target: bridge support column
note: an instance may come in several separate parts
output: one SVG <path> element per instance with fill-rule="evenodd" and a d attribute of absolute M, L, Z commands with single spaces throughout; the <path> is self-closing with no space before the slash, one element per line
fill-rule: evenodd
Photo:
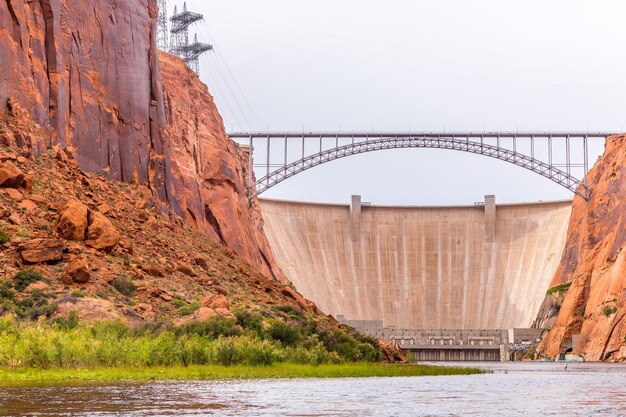
<path fill-rule="evenodd" d="M 491 243 L 495 241 L 496 231 L 496 206 L 495 195 L 485 195 L 485 221 L 486 241 Z"/>
<path fill-rule="evenodd" d="M 354 242 L 360 240 L 360 220 L 361 215 L 362 199 L 360 195 L 352 195 L 350 203 L 350 225 L 351 237 Z"/>

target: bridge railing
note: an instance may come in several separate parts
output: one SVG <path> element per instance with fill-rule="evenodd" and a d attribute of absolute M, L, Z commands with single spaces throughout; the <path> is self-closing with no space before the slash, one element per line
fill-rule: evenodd
<path fill-rule="evenodd" d="M 231 138 L 240 144 L 249 146 L 251 155 L 248 183 L 248 198 L 253 198 L 285 180 L 306 170 L 330 161 L 360 153 L 386 149 L 415 148 L 419 147 L 454 150 L 475 153 L 506 161 L 533 171 L 586 198 L 590 197 L 589 192 L 584 186 L 584 179 L 596 157 L 603 153 L 604 141 L 613 133 L 601 132 L 260 132 L 254 133 L 230 133 Z M 255 182 L 253 173 L 258 178 Z"/>

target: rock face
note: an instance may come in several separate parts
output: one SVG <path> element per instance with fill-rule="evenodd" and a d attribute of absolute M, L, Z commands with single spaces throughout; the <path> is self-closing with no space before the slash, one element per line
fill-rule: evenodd
<path fill-rule="evenodd" d="M 591 199 L 588 203 L 579 197 L 575 197 L 565 250 L 559 267 L 552 281 L 552 286 L 571 282 L 552 328 L 542 341 L 539 350 L 549 356 L 554 356 L 571 346 L 574 354 L 579 354 L 592 361 L 626 361 L 626 355 L 626 268 L 626 162 L 626 136 L 614 136 L 607 141 L 605 152 L 587 177 L 588 186 L 592 189 Z"/>
<path fill-rule="evenodd" d="M 0 129 L 0 142 L 37 156 L 55 144 L 62 148 L 56 158 L 64 164 L 69 156 L 85 170 L 102 174 L 112 179 L 148 185 L 159 200 L 163 211 L 209 233 L 268 276 L 283 277 L 275 264 L 268 244 L 263 234 L 261 217 L 254 204 L 250 209 L 245 194 L 246 162 L 240 148 L 226 136 L 221 118 L 206 87 L 182 61 L 157 51 L 155 37 L 157 9 L 157 0 L 124 0 L 113 2 L 82 2 L 75 0 L 8 0 L 0 4 L 0 121 L 12 129 Z"/>
<path fill-rule="evenodd" d="M 227 137 L 222 120 L 207 88 L 179 58 L 161 52 L 160 57 L 162 79 L 168 124 L 166 136 L 170 149 L 171 194 L 170 199 L 186 222 L 206 231 L 266 274 L 283 278 L 280 272 L 275 266 L 270 247 L 263 233 L 260 212 L 254 208 L 249 210 L 246 194 L 246 179 L 248 175 L 246 157 L 241 149 Z"/>

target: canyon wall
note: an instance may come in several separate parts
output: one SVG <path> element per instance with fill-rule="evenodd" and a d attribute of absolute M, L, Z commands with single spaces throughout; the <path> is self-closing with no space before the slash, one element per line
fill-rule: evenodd
<path fill-rule="evenodd" d="M 603 360 L 622 361 L 626 360 L 626 276 L 626 172 L 626 136 L 613 136 L 607 142 L 605 152 L 587 176 L 587 183 L 592 191 L 589 203 L 578 196 L 574 199 L 572 215 L 567 236 L 566 248 L 551 285 L 572 283 L 565 294 L 560 310 L 552 328 L 542 341 L 539 350 L 549 356 L 554 356 L 571 346 L 574 353 L 579 354 L 592 361 Z"/>
<path fill-rule="evenodd" d="M 383 320 L 385 326 L 404 328 L 501 329 L 531 326 L 558 265 L 564 245 L 571 208 L 570 201 L 495 206 L 495 199 L 488 199 L 486 206 L 450 207 L 389 207 L 361 206 L 360 200 L 350 206 L 261 200 L 266 232 L 280 266 L 287 276 L 304 296 L 316 302 L 323 311 L 352 320 Z"/>
<path fill-rule="evenodd" d="M 11 126 L 9 130 L 0 130 L 0 143 L 20 148 L 35 156 L 54 145 L 73 153 L 82 169 L 122 181 L 149 185 L 163 211 L 174 218 L 180 218 L 222 242 L 268 276 L 282 277 L 263 234 L 261 217 L 255 205 L 249 208 L 245 194 L 246 163 L 240 150 L 226 135 L 222 121 L 206 86 L 180 60 L 157 52 L 155 39 L 157 8 L 157 0 L 121 0 L 117 2 L 61 0 L 0 0 L 0 122 Z"/>

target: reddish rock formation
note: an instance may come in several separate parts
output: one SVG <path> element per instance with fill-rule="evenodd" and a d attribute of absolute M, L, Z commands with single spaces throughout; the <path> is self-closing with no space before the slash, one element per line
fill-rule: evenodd
<path fill-rule="evenodd" d="M 85 259 L 81 256 L 73 255 L 75 256 L 70 257 L 66 273 L 71 279 L 74 282 L 82 284 L 89 282 L 91 275 L 90 270 Z"/>
<path fill-rule="evenodd" d="M 222 119 L 207 88 L 179 58 L 160 52 L 160 58 L 162 79 L 168 124 L 166 136 L 170 149 L 171 163 L 171 197 L 179 207 L 179 212 L 187 222 L 209 233 L 267 275 L 274 274 L 282 279 L 282 275 L 277 269 L 268 243 L 263 233 L 259 212 L 255 209 L 249 209 L 246 193 L 247 165 L 245 156 L 239 146 L 230 140 L 226 135 Z"/>
<path fill-rule="evenodd" d="M 561 263 L 552 282 L 552 286 L 571 282 L 553 326 L 542 342 L 538 350 L 549 356 L 555 356 L 572 344 L 572 335 L 579 335 L 577 342 L 573 348 L 573 352 L 584 356 L 586 360 L 595 360 L 626 361 L 626 280 L 626 226 L 626 136 L 614 136 L 607 141 L 605 152 L 587 177 L 587 182 L 592 191 L 589 203 L 577 196 L 574 200 L 566 247 Z"/>
<path fill-rule="evenodd" d="M 84 205 L 76 201 L 68 201 L 65 206 L 58 221 L 57 228 L 60 236 L 67 240 L 80 241 L 85 240 L 88 224 L 88 217 L 89 209 Z"/>
<path fill-rule="evenodd" d="M 89 217 L 89 228 L 88 226 L 86 245 L 93 248 L 107 252 L 110 252 L 120 241 L 120 234 L 110 220 L 108 220 L 102 213 L 91 211 Z"/>
<path fill-rule="evenodd" d="M 56 153 L 59 163 L 78 163 L 81 168 L 122 181 L 149 185 L 152 192 L 162 203 L 162 210 L 203 230 L 226 245 L 266 275 L 284 279 L 274 262 L 269 246 L 262 232 L 262 220 L 255 204 L 250 210 L 245 193 L 246 164 L 237 145 L 227 138 L 221 119 L 206 86 L 180 60 L 164 54 L 159 57 L 155 40 L 157 0 L 123 0 L 115 2 L 83 2 L 68 0 L 44 0 L 37 2 L 22 0 L 8 0 L 0 5 L 0 142 L 21 149 L 28 155 L 39 155 L 52 145 L 60 145 Z"/>

